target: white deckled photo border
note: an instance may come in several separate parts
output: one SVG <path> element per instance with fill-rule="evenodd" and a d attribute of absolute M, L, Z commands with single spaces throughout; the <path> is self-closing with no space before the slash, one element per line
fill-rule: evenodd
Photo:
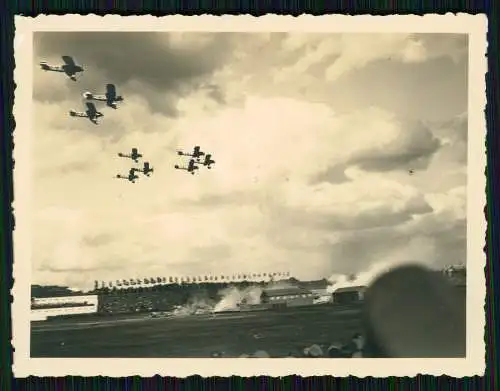
<path fill-rule="evenodd" d="M 270 15 L 261 17 L 243 16 L 178 16 L 158 17 L 148 16 L 88 15 L 41 15 L 34 18 L 15 16 L 15 98 L 14 113 L 16 124 L 14 135 L 14 209 L 16 225 L 13 235 L 14 246 L 12 324 L 12 344 L 15 349 L 13 370 L 16 377 L 39 376 L 108 376 L 117 377 L 137 375 L 147 377 L 155 375 L 185 377 L 190 375 L 213 376 L 283 376 L 287 375 L 316 376 L 330 375 L 341 377 L 350 375 L 360 377 L 414 376 L 418 374 L 462 376 L 482 375 L 485 370 L 485 261 L 484 249 L 486 225 L 483 209 L 486 203 L 485 152 L 486 123 L 485 116 L 486 97 L 485 74 L 487 70 L 487 20 L 485 15 L 456 14 L 416 16 L 412 15 L 374 16 L 368 15 L 356 16 L 334 15 L 317 16 L 303 15 L 298 17 Z M 466 358 L 442 359 L 337 359 L 333 362 L 328 359 L 244 359 L 218 358 L 214 359 L 168 358 L 30 358 L 30 318 L 31 246 L 32 229 L 31 218 L 32 193 L 31 176 L 32 93 L 33 33 L 39 31 L 140 31 L 273 32 L 295 31 L 306 32 L 367 32 L 460 33 L 469 35 L 468 122 L 467 259 L 467 341 Z"/>

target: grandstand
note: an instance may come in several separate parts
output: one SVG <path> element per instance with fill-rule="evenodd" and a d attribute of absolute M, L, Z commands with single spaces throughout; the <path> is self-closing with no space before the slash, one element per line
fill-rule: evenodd
<path fill-rule="evenodd" d="M 31 321 L 42 321 L 52 317 L 56 317 L 72 315 L 79 315 L 96 313 L 98 309 L 98 295 L 73 295 L 69 296 L 46 297 L 40 298 L 32 297 L 31 302 Z"/>

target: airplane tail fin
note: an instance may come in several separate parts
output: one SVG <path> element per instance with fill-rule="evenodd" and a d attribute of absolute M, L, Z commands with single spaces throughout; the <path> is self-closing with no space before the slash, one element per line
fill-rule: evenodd
<path fill-rule="evenodd" d="M 48 70 L 50 69 L 48 63 L 44 61 L 43 61 L 39 63 L 40 67 L 44 70 Z"/>
<path fill-rule="evenodd" d="M 83 97 L 90 100 L 91 99 L 93 98 L 93 94 L 90 92 L 87 91 L 83 93 Z"/>
<path fill-rule="evenodd" d="M 73 117 L 77 115 L 75 114 L 77 114 L 75 110 L 69 110 L 69 112 L 70 116 L 74 116 Z"/>
<path fill-rule="evenodd" d="M 176 169 L 180 169 L 179 165 L 175 165 L 174 168 Z"/>

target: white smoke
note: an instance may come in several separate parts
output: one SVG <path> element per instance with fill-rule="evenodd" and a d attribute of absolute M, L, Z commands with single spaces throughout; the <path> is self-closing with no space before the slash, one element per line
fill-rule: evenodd
<path fill-rule="evenodd" d="M 188 303 L 184 305 L 178 306 L 172 311 L 172 316 L 185 316 L 198 314 L 203 313 L 208 313 L 212 311 L 213 305 L 211 302 L 202 298 L 192 298 Z"/>
<path fill-rule="evenodd" d="M 327 293 L 334 293 L 338 288 L 356 287 L 360 286 L 367 287 L 379 276 L 399 266 L 407 264 L 414 264 L 418 262 L 402 261 L 392 261 L 385 261 L 373 264 L 365 271 L 353 276 L 338 274 L 334 274 L 328 278 L 329 284 L 327 288 Z"/>
<path fill-rule="evenodd" d="M 234 310 L 238 310 L 238 305 L 244 303 L 253 305 L 261 303 L 261 298 L 262 288 L 258 286 L 251 286 L 243 289 L 239 289 L 233 286 L 222 290 L 219 293 L 222 297 L 220 301 L 217 303 L 213 309 L 213 312 L 217 312 Z"/>

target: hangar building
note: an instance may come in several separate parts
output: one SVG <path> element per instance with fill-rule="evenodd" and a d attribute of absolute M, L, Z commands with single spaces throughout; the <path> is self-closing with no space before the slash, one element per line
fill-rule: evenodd
<path fill-rule="evenodd" d="M 272 308 L 280 308 L 313 305 L 314 295 L 311 291 L 297 287 L 292 287 L 290 288 L 281 288 L 267 289 L 262 292 L 261 299 L 262 303 L 268 304 Z"/>
<path fill-rule="evenodd" d="M 367 287 L 361 286 L 353 286 L 349 287 L 339 288 L 334 291 L 332 295 L 332 299 L 333 303 L 338 304 L 353 304 L 362 302 L 364 297 L 364 293 Z"/>

